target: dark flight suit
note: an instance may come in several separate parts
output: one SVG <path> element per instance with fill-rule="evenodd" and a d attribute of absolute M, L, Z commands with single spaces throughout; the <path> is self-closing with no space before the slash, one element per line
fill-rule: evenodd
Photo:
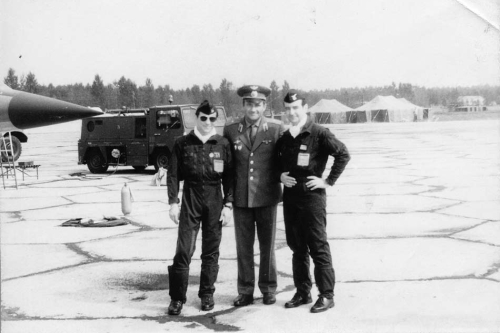
<path fill-rule="evenodd" d="M 213 294 L 215 290 L 214 284 L 217 278 L 218 270 L 219 247 L 222 234 L 222 224 L 219 220 L 224 203 L 232 201 L 232 157 L 229 142 L 218 134 L 212 136 L 205 144 L 192 132 L 176 140 L 169 163 L 167 177 L 169 204 L 178 203 L 179 181 L 184 180 L 182 203 L 180 213 L 176 253 L 173 261 L 173 265 L 168 267 L 170 293 L 171 299 L 185 302 L 189 275 L 189 267 L 192 256 L 195 251 L 195 243 L 201 222 L 202 234 L 202 252 L 201 257 L 202 263 L 200 280 L 199 297 Z M 224 192 L 224 199 L 221 192 L 221 180 Z"/>
<path fill-rule="evenodd" d="M 224 136 L 229 140 L 233 150 L 234 166 L 234 200 L 233 205 L 238 267 L 238 294 L 253 295 L 255 286 L 254 244 L 256 228 L 260 249 L 259 288 L 262 293 L 275 293 L 277 286 L 277 276 L 274 244 L 275 243 L 277 205 L 280 201 L 282 193 L 279 178 L 279 171 L 275 146 L 282 130 L 281 123 L 278 121 L 262 117 L 252 146 L 249 135 L 250 130 L 247 126 L 245 119 L 240 122 L 231 124 L 224 128 Z"/>
<path fill-rule="evenodd" d="M 334 163 L 330 173 L 326 180 L 329 185 L 333 185 L 343 171 L 350 158 L 347 148 L 328 129 L 313 123 L 309 118 L 299 134 L 294 139 L 289 131 L 285 132 L 278 142 L 277 147 L 280 160 L 280 167 L 282 172 L 289 172 L 288 176 L 296 178 L 297 184 L 292 187 L 284 187 L 283 200 L 287 244 L 293 252 L 292 262 L 294 283 L 298 293 L 306 299 L 312 287 L 311 278 L 309 272 L 310 255 L 315 265 L 314 272 L 315 280 L 321 296 L 332 298 L 335 284 L 335 277 L 326 230 L 326 189 L 309 190 L 306 185 L 308 176 L 315 176 L 322 178 L 329 155 L 334 156 Z"/>

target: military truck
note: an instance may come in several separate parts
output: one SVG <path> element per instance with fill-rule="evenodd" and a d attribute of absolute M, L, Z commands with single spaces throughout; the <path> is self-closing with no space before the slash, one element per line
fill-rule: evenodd
<path fill-rule="evenodd" d="M 82 119 L 81 136 L 78 142 L 78 164 L 86 164 L 91 173 L 105 173 L 109 166 L 131 166 L 140 172 L 152 164 L 157 171 L 160 167 L 166 167 L 176 138 L 186 134 L 196 126 L 196 117 L 195 112 L 198 106 L 193 104 L 175 105 L 157 106 L 141 109 L 123 109 L 106 111 L 105 115 Z M 214 124 L 217 132 L 221 135 L 226 121 L 225 109 L 221 106 L 216 106 L 218 113 L 218 119 Z"/>

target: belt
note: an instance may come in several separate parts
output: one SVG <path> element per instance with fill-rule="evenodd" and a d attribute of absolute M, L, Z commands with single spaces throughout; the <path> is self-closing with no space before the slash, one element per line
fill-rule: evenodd
<path fill-rule="evenodd" d="M 186 180 L 184 184 L 189 187 L 209 186 L 220 186 L 221 184 L 221 180 L 209 181 L 192 181 Z"/>
<path fill-rule="evenodd" d="M 306 183 L 312 179 L 308 179 L 307 177 L 309 176 L 304 176 L 306 177 L 294 177 L 296 181 L 298 183 Z M 291 177 L 293 177 L 293 176 L 288 175 Z"/>

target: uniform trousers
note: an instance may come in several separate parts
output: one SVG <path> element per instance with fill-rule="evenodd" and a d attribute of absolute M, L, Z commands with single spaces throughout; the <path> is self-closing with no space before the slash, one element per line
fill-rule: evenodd
<path fill-rule="evenodd" d="M 182 203 L 179 221 L 177 245 L 173 265 L 168 267 L 169 277 L 169 293 L 172 299 L 185 302 L 189 276 L 189 267 L 191 260 L 196 248 L 196 240 L 201 225 L 202 232 L 201 267 L 200 283 L 198 295 L 200 297 L 213 294 L 215 290 L 214 284 L 217 278 L 219 267 L 218 262 L 219 254 L 219 250 L 222 234 L 222 223 L 219 221 L 223 204 L 222 199 L 221 187 L 219 181 L 218 185 L 199 185 L 193 186 L 185 183 L 183 192 Z"/>
<path fill-rule="evenodd" d="M 253 295 L 255 286 L 254 255 L 255 230 L 257 229 L 257 235 L 259 243 L 260 259 L 259 276 L 258 287 L 262 293 L 275 292 L 277 287 L 277 277 L 275 253 L 274 247 L 275 243 L 277 205 L 251 208 L 234 207 L 234 218 L 237 252 L 238 274 L 237 286 L 239 294 Z"/>
<path fill-rule="evenodd" d="M 284 216 L 287 243 L 293 253 L 292 266 L 294 283 L 298 293 L 304 297 L 308 295 L 312 287 L 312 283 L 310 273 L 310 257 L 312 257 L 314 265 L 314 275 L 317 287 L 321 296 L 332 298 L 334 293 L 335 279 L 335 273 L 332 264 L 332 260 L 326 230 L 326 192 L 323 188 L 311 191 L 306 188 L 305 184 L 299 183 L 291 188 L 285 187 L 283 196 Z"/>

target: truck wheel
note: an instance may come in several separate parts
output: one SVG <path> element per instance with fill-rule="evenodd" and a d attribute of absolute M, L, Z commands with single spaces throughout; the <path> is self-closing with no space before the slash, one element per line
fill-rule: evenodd
<path fill-rule="evenodd" d="M 155 161 L 154 166 L 156 171 L 158 171 L 160 167 L 162 167 L 167 168 L 168 162 L 169 157 L 166 151 L 159 151 L 155 156 Z"/>
<path fill-rule="evenodd" d="M 133 166 L 133 167 L 136 171 L 141 172 L 145 170 L 146 168 L 146 166 Z"/>
<path fill-rule="evenodd" d="M 12 160 L 12 155 L 10 152 L 11 147 L 11 143 L 8 141 L 8 137 L 9 136 L 5 137 L 5 147 L 4 144 L 4 140 L 0 141 L 0 146 L 2 151 L 1 154 L 2 162 L 7 162 L 9 156 L 11 161 L 17 161 L 21 154 L 22 150 L 21 142 L 20 141 L 17 137 L 13 136 L 11 137 L 12 139 L 12 145 L 14 157 L 14 159 Z M 8 152 L 3 151 L 8 149 Z"/>
<path fill-rule="evenodd" d="M 107 171 L 108 167 L 108 163 L 105 162 L 103 157 L 100 151 L 96 150 L 93 150 L 88 153 L 87 162 L 88 169 L 93 173 L 103 173 Z"/>

